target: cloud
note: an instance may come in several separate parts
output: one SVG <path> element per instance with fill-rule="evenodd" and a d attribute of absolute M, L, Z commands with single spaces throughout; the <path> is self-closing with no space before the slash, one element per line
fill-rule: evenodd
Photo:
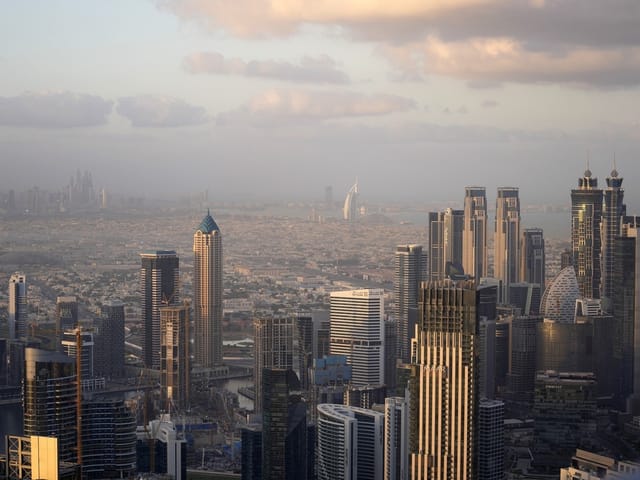
<path fill-rule="evenodd" d="M 367 95 L 349 92 L 288 90 L 274 89 L 262 93 L 250 100 L 247 105 L 238 110 L 220 115 L 218 119 L 221 124 L 236 120 L 247 119 L 253 124 L 268 125 L 272 122 L 283 123 L 353 117 L 378 116 L 405 111 L 415 108 L 415 101 L 394 95 Z"/>
<path fill-rule="evenodd" d="M 13 97 L 0 97 L 0 125 L 31 127 L 56 128 L 85 127 L 105 124 L 112 109 L 112 102 L 97 96 L 64 92 L 50 92 L 38 93 L 29 92 Z"/>
<path fill-rule="evenodd" d="M 147 95 L 119 98 L 116 109 L 117 113 L 125 117 L 130 120 L 133 126 L 138 127 L 169 127 L 186 126 L 202 124 L 208 122 L 209 118 L 204 108 L 191 105 L 182 100 L 170 97 Z"/>
<path fill-rule="evenodd" d="M 412 75 L 421 70 L 425 74 L 434 74 L 460 78 L 470 81 L 470 85 L 498 84 L 502 82 L 531 83 L 570 83 L 588 86 L 609 87 L 633 86 L 640 84 L 640 47 L 629 47 L 606 50 L 582 47 L 562 52 L 529 51 L 520 43 L 509 37 L 491 38 L 479 38 L 456 42 L 446 42 L 435 36 L 429 36 L 423 41 L 395 47 L 385 47 L 384 54 L 397 68 Z M 407 64 L 407 59 L 414 59 L 414 65 Z"/>
<path fill-rule="evenodd" d="M 289 62 L 270 60 L 257 60 L 245 61 L 238 58 L 227 59 L 221 54 L 217 52 L 200 52 L 189 55 L 183 59 L 183 66 L 186 71 L 193 74 L 214 74 L 237 75 L 251 77 L 262 77 L 300 83 L 314 83 L 345 84 L 350 82 L 347 75 L 337 68 L 337 63 L 327 55 L 323 55 L 316 58 L 312 57 L 303 57 L 297 65 Z"/>
<path fill-rule="evenodd" d="M 488 109 L 497 107 L 499 104 L 500 103 L 495 100 L 491 99 L 487 99 L 482 102 L 482 107 Z"/>

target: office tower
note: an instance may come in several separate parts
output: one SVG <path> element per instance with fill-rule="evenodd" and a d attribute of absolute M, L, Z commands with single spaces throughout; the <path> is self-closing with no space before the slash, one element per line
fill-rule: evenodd
<path fill-rule="evenodd" d="M 444 249 L 445 271 L 448 263 L 458 266 L 462 266 L 463 254 L 463 240 L 464 218 L 464 211 L 447 208 L 444 213 Z"/>
<path fill-rule="evenodd" d="M 330 355 L 345 355 L 352 366 L 352 384 L 357 385 L 382 384 L 384 380 L 384 308 L 383 289 L 365 289 L 337 292 L 331 292 L 330 297 Z"/>
<path fill-rule="evenodd" d="M 358 214 L 358 199 L 359 193 L 357 179 L 354 184 L 349 190 L 346 196 L 343 208 L 343 219 L 347 221 L 352 222 L 356 221 Z"/>
<path fill-rule="evenodd" d="M 404 397 L 390 397 L 385 399 L 384 420 L 385 431 L 384 440 L 385 447 L 384 452 L 384 480 L 404 480 L 409 478 L 408 452 L 409 432 L 409 396 L 407 393 Z"/>
<path fill-rule="evenodd" d="M 241 428 L 241 480 L 262 480 L 262 424 L 249 424 Z"/>
<path fill-rule="evenodd" d="M 495 327 L 495 377 L 496 391 L 504 392 L 507 382 L 507 375 L 509 371 L 510 359 L 510 346 L 509 342 L 510 336 L 510 329 L 511 325 L 509 320 L 503 319 L 497 319 Z"/>
<path fill-rule="evenodd" d="M 94 323 L 95 328 L 94 341 L 96 345 L 96 354 L 95 371 L 97 375 L 103 376 L 109 378 L 116 378 L 124 376 L 125 356 L 125 352 L 124 348 L 125 340 L 125 307 L 124 303 L 118 300 L 110 300 L 101 305 L 101 315 Z"/>
<path fill-rule="evenodd" d="M 509 293 L 510 305 L 517 308 L 522 316 L 526 316 L 539 314 L 542 294 L 539 284 L 519 282 L 520 283 L 512 283 L 509 287 Z"/>
<path fill-rule="evenodd" d="M 444 244 L 445 240 L 444 229 L 444 212 L 429 212 L 428 217 L 428 251 L 427 255 L 428 265 L 428 279 L 435 281 L 445 279 L 445 261 L 444 257 L 445 253 Z"/>
<path fill-rule="evenodd" d="M 411 403 L 416 407 L 416 414 L 412 421 L 416 439 L 411 444 L 410 461 L 411 479 L 418 480 L 436 478 L 475 478 L 477 390 L 476 381 L 478 362 L 478 333 L 476 288 L 473 281 L 454 282 L 449 280 L 438 282 L 425 282 L 421 287 L 419 316 L 415 340 L 417 349 L 411 384 L 413 384 Z"/>
<path fill-rule="evenodd" d="M 121 399 L 105 398 L 96 398 L 83 401 L 82 430 L 82 474 L 88 478 L 129 478 L 136 473 L 136 422 L 133 414 Z"/>
<path fill-rule="evenodd" d="M 309 369 L 312 368 L 314 356 L 313 351 L 314 344 L 313 340 L 314 338 L 313 317 L 308 314 L 298 314 L 296 318 L 296 324 L 295 337 L 298 347 L 298 370 L 300 373 L 300 378 L 301 388 L 306 391 L 310 387 L 309 378 Z"/>
<path fill-rule="evenodd" d="M 464 271 L 478 282 L 480 278 L 486 277 L 488 273 L 487 246 L 487 211 L 486 192 L 484 187 L 465 187 L 464 214 L 463 239 L 463 258 L 462 260 Z"/>
<path fill-rule="evenodd" d="M 219 227 L 209 213 L 208 211 L 194 234 L 193 244 L 194 260 L 193 297 L 195 340 L 195 362 L 205 367 L 214 367 L 219 366 L 223 363 L 222 342 L 223 295 L 223 282 L 222 240 Z"/>
<path fill-rule="evenodd" d="M 540 314 L 543 318 L 565 323 L 573 323 L 574 317 L 576 300 L 580 297 L 580 292 L 575 270 L 573 266 L 568 266 L 561 270 L 558 274 L 547 287 L 541 301 Z"/>
<path fill-rule="evenodd" d="M 536 350 L 537 328 L 538 324 L 542 321 L 542 317 L 532 316 L 519 316 L 510 318 L 510 363 L 509 372 L 507 375 L 507 386 L 512 400 L 522 402 L 531 402 L 534 392 L 536 369 Z"/>
<path fill-rule="evenodd" d="M 426 258 L 421 245 L 400 245 L 396 247 L 395 260 L 394 288 L 395 300 L 395 318 L 397 330 L 397 357 L 406 363 L 410 361 L 410 341 L 417 316 L 418 294 L 421 281 L 426 280 Z"/>
<path fill-rule="evenodd" d="M 479 323 L 478 347 L 479 357 L 478 392 L 481 399 L 493 399 L 496 391 L 496 321 L 480 318 Z"/>
<path fill-rule="evenodd" d="M 26 276 L 22 273 L 17 272 L 11 275 L 9 282 L 9 292 L 8 315 L 9 339 L 12 340 L 27 336 L 28 317 L 27 298 L 27 287 Z"/>
<path fill-rule="evenodd" d="M 613 286 L 614 238 L 620 235 L 621 225 L 623 218 L 626 214 L 626 207 L 623 202 L 624 195 L 624 191 L 622 187 L 623 178 L 618 176 L 618 173 L 614 166 L 609 177 L 606 178 L 606 187 L 603 192 L 602 214 L 601 227 L 601 246 L 600 259 L 601 271 L 600 296 L 604 303 L 603 307 L 606 312 L 611 311 L 611 303 L 613 295 Z"/>
<path fill-rule="evenodd" d="M 340 355 L 330 355 L 320 359 L 314 359 L 313 366 L 310 371 L 310 380 L 311 386 L 309 411 L 310 415 L 310 421 L 315 424 L 317 419 L 317 405 L 324 403 L 334 403 L 343 404 L 344 402 L 346 388 L 351 383 L 352 370 L 352 366 L 347 364 L 347 357 Z"/>
<path fill-rule="evenodd" d="M 78 327 L 78 304 L 76 296 L 58 296 L 56 302 L 56 342 L 60 351 L 61 347 L 61 343 L 63 332 L 74 329 Z"/>
<path fill-rule="evenodd" d="M 141 270 L 140 274 L 141 288 L 141 313 L 144 331 L 143 352 L 144 367 L 160 369 L 160 315 L 159 308 L 162 306 L 179 304 L 179 259 L 175 251 L 160 250 L 141 253 Z"/>
<path fill-rule="evenodd" d="M 636 478 L 640 472 L 640 463 L 619 460 L 583 450 L 577 448 L 575 454 L 571 459 L 570 465 L 560 469 L 560 480 L 572 480 L 576 479 L 585 480 L 611 480 L 629 478 Z"/>
<path fill-rule="evenodd" d="M 136 427 L 137 473 L 153 473 L 166 475 L 175 480 L 187 480 L 187 441 L 179 436 L 174 423 L 170 420 L 170 416 L 166 414 L 157 419 L 151 421 L 148 425 Z"/>
<path fill-rule="evenodd" d="M 395 391 L 396 385 L 396 375 L 398 355 L 397 354 L 398 347 L 397 336 L 397 325 L 395 320 L 391 319 L 384 320 L 384 341 L 385 349 L 384 372 L 384 383 L 390 392 Z"/>
<path fill-rule="evenodd" d="M 569 266 L 573 266 L 573 254 L 571 249 L 565 249 L 561 254 L 561 265 L 560 269 L 562 270 L 567 267 Z"/>
<path fill-rule="evenodd" d="M 94 374 L 94 360 L 95 346 L 92 332 L 86 332 L 78 329 L 63 331 L 61 344 L 62 352 L 72 359 L 77 359 L 78 355 L 78 348 L 80 348 L 81 356 L 80 360 L 81 364 L 81 381 L 93 378 Z M 79 334 L 80 339 L 77 338 Z"/>
<path fill-rule="evenodd" d="M 369 409 L 373 409 L 375 404 L 383 404 L 387 395 L 387 389 L 385 385 L 372 385 L 360 386 L 348 385 L 345 392 L 344 403 L 346 405 Z"/>
<path fill-rule="evenodd" d="M 293 390 L 299 390 L 299 381 L 292 369 L 264 368 L 262 380 L 263 384 L 262 392 L 263 418 L 262 444 L 263 448 L 262 459 L 262 472 L 263 478 L 289 480 L 305 479 L 307 475 L 307 437 L 306 406 L 299 394 L 293 394 Z"/>
<path fill-rule="evenodd" d="M 500 480 L 504 478 L 504 403 L 498 400 L 490 400 L 484 399 L 480 401 L 478 412 L 478 478 L 485 480 Z"/>
<path fill-rule="evenodd" d="M 544 291 L 545 285 L 545 245 L 543 231 L 541 228 L 525 228 L 522 233 L 520 250 L 521 248 L 520 282 L 535 284 L 539 285 L 541 291 Z"/>
<path fill-rule="evenodd" d="M 318 480 L 352 480 L 364 478 L 374 480 L 382 480 L 384 451 L 383 447 L 384 433 L 384 414 L 370 410 L 334 404 L 318 404 L 317 445 L 316 455 Z"/>
<path fill-rule="evenodd" d="M 262 413 L 262 387 L 263 383 L 262 378 L 264 368 L 294 369 L 293 362 L 295 319 L 290 317 L 284 318 L 265 317 L 254 320 L 254 380 L 255 390 L 254 413 Z"/>
<path fill-rule="evenodd" d="M 429 248 L 428 252 L 429 272 L 429 280 L 442 280 L 447 276 L 448 266 L 451 265 L 461 268 L 463 255 L 463 243 L 464 211 L 448 208 L 443 212 L 430 212 L 428 217 L 429 229 Z"/>
<path fill-rule="evenodd" d="M 55 436 L 58 440 L 59 459 L 62 461 L 75 462 L 77 458 L 76 452 L 77 414 L 77 383 L 75 370 L 76 366 L 74 360 L 61 353 L 48 351 L 32 348 L 25 348 L 25 372 L 23 387 L 24 432 L 25 436 L 35 435 L 42 436 Z"/>
<path fill-rule="evenodd" d="M 504 187 L 499 187 L 497 193 L 494 244 L 494 277 L 502 282 L 502 292 L 499 292 L 501 303 L 509 304 L 509 286 L 519 280 L 520 254 L 520 206 L 518 188 Z"/>
<path fill-rule="evenodd" d="M 600 259 L 601 251 L 601 224 L 603 204 L 603 191 L 597 188 L 597 178 L 592 176 L 591 172 L 588 168 L 578 182 L 578 189 L 571 189 L 572 214 L 571 219 L 571 234 L 573 258 L 573 263 L 576 273 L 580 296 L 587 298 L 600 298 L 599 287 L 600 289 L 601 271 Z"/>
<path fill-rule="evenodd" d="M 319 310 L 313 311 L 311 315 L 313 323 L 313 358 L 322 358 L 326 355 L 329 355 L 330 337 L 330 320 L 329 309 L 325 310 Z"/>
<path fill-rule="evenodd" d="M 577 448 L 597 448 L 596 436 L 596 381 L 592 373 L 553 373 L 537 374 L 535 385 L 535 398 L 533 407 L 534 429 L 534 466 L 557 474 L 559 468 L 566 465 Z"/>
<path fill-rule="evenodd" d="M 162 398 L 166 411 L 183 410 L 189 408 L 190 392 L 190 359 L 189 304 L 160 307 L 161 354 L 160 381 L 162 388 Z"/>

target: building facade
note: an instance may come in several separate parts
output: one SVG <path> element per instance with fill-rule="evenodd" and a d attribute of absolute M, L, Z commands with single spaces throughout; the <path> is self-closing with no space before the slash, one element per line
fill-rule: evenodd
<path fill-rule="evenodd" d="M 520 205 L 518 188 L 508 187 L 500 187 L 497 192 L 494 243 L 494 277 L 502 282 L 502 291 L 500 297 L 501 303 L 509 303 L 509 286 L 513 283 L 518 282 L 520 277 L 519 271 L 520 267 Z"/>
<path fill-rule="evenodd" d="M 406 363 L 410 360 L 410 342 L 417 316 L 419 284 L 426 279 L 426 258 L 421 245 L 400 245 L 396 247 L 395 258 L 394 288 L 395 300 L 395 309 L 394 313 L 396 329 L 397 357 Z"/>
<path fill-rule="evenodd" d="M 189 304 L 184 305 L 160 307 L 161 349 L 160 381 L 162 389 L 162 398 L 167 411 L 188 409 L 190 399 L 190 373 L 191 369 L 190 332 Z"/>
<path fill-rule="evenodd" d="M 520 282 L 539 285 L 540 291 L 544 292 L 545 284 L 545 247 L 544 234 L 542 228 L 527 228 L 522 231 L 521 247 Z"/>
<path fill-rule="evenodd" d="M 462 259 L 464 271 L 478 282 L 480 278 L 488 276 L 487 224 L 487 210 L 486 191 L 484 187 L 465 187 L 464 214 L 463 239 L 463 255 Z"/>
<path fill-rule="evenodd" d="M 8 314 L 9 340 L 15 340 L 27 336 L 28 319 L 27 290 L 27 282 L 26 277 L 23 273 L 17 272 L 11 275 L 9 282 L 9 293 Z"/>
<path fill-rule="evenodd" d="M 614 168 L 609 177 L 606 178 L 606 187 L 603 192 L 601 231 L 601 249 L 600 260 L 601 270 L 600 297 L 603 301 L 603 307 L 605 311 L 610 312 L 613 293 L 614 246 L 614 239 L 621 234 L 621 224 L 626 213 L 626 207 L 623 202 L 624 196 L 624 189 L 622 188 L 623 178 L 619 176 L 618 171 Z"/>

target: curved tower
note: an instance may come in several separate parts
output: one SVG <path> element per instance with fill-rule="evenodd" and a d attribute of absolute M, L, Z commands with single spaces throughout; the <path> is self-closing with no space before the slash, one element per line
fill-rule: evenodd
<path fill-rule="evenodd" d="M 573 259 L 573 263 L 576 273 L 580 294 L 583 298 L 600 298 L 600 289 L 601 267 L 600 259 L 601 249 L 601 234 L 600 230 L 602 215 L 603 199 L 602 190 L 597 188 L 597 178 L 592 176 L 591 171 L 587 168 L 583 177 L 578 180 L 578 188 L 571 191 L 572 216 L 571 221 L 571 232 Z"/>
<path fill-rule="evenodd" d="M 358 208 L 357 204 L 358 190 L 358 185 L 357 180 L 354 184 L 350 189 L 345 199 L 343 210 L 343 216 L 344 220 L 352 222 L 356 220 L 357 216 Z"/>
<path fill-rule="evenodd" d="M 580 295 L 578 283 L 573 266 L 568 266 L 561 270 L 546 289 L 542 297 L 540 308 L 540 313 L 544 318 L 556 321 L 562 323 L 574 323 L 574 318 L 576 301 Z"/>
<path fill-rule="evenodd" d="M 195 337 L 195 362 L 205 367 L 214 367 L 222 364 L 222 319 L 223 315 L 222 282 L 222 241 L 220 229 L 208 211 L 194 234 L 193 250 L 194 254 L 194 315 Z"/>

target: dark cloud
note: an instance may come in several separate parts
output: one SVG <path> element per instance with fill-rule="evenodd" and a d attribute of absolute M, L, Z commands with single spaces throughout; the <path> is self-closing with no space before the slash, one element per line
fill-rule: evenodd
<path fill-rule="evenodd" d="M 118 103 L 116 109 L 117 113 L 125 117 L 130 120 L 133 126 L 138 127 L 173 127 L 197 125 L 205 123 L 210 120 L 205 109 L 197 106 L 191 105 L 182 100 L 170 97 L 146 95 L 131 97 L 125 97 L 118 99 Z"/>
<path fill-rule="evenodd" d="M 98 96 L 78 94 L 67 92 L 57 92 L 33 93 L 29 92 L 16 97 L 0 97 L 0 125 L 28 127 L 55 128 L 86 127 L 105 124 L 112 109 L 112 102 Z"/>
<path fill-rule="evenodd" d="M 187 72 L 195 74 L 205 73 L 210 74 L 237 75 L 252 77 L 270 78 L 297 83 L 312 83 L 345 84 L 349 83 L 349 78 L 345 73 L 337 68 L 337 63 L 327 55 L 316 57 L 303 57 L 298 64 L 283 61 L 267 60 L 254 60 L 246 61 L 236 58 L 226 58 L 218 52 L 198 52 L 184 58 L 183 65 Z"/>

